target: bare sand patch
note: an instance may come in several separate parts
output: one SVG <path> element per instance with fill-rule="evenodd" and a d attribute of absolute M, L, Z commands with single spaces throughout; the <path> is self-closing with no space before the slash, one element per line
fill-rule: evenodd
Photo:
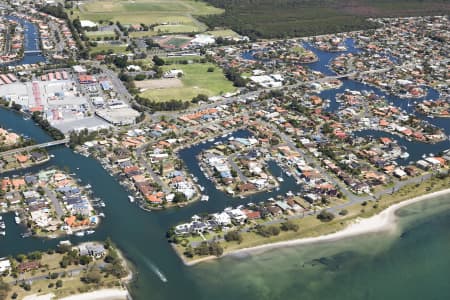
<path fill-rule="evenodd" d="M 87 293 L 80 294 L 67 297 L 60 299 L 63 300 L 124 300 L 128 299 L 128 294 L 127 290 L 115 289 L 102 289 L 104 290 L 99 290 Z"/>

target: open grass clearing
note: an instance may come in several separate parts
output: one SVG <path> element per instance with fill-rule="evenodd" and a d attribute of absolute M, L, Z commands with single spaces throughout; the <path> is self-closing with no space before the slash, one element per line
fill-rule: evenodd
<path fill-rule="evenodd" d="M 129 32 L 129 36 L 132 38 L 140 38 L 151 37 L 157 35 L 158 33 L 154 31 L 132 31 L 134 32 Z"/>
<path fill-rule="evenodd" d="M 117 44 L 119 45 L 113 44 L 103 43 L 99 43 L 97 46 L 93 47 L 91 47 L 90 52 L 91 53 L 107 52 L 111 51 L 114 53 L 119 54 L 123 53 L 127 53 L 130 51 L 126 51 L 127 45 L 123 44 Z"/>
<path fill-rule="evenodd" d="M 108 37 L 115 37 L 116 35 L 114 31 L 86 31 L 85 33 L 87 37 L 91 38 L 91 39 Z"/>
<path fill-rule="evenodd" d="M 166 25 L 160 25 L 155 27 L 155 31 L 159 34 L 178 33 L 189 33 L 202 31 L 205 28 L 196 25 L 184 24 L 177 24 L 171 25 L 173 24 L 170 24 Z"/>
<path fill-rule="evenodd" d="M 225 29 L 221 30 L 215 30 L 204 32 L 207 34 L 209 34 L 217 38 L 218 37 L 224 37 L 222 38 L 229 37 L 239 37 L 239 34 L 234 31 L 230 29 Z"/>
<path fill-rule="evenodd" d="M 168 101 L 173 99 L 180 100 L 189 100 L 198 95 L 199 94 L 205 94 L 209 96 L 213 96 L 235 91 L 235 88 L 230 81 L 226 79 L 221 69 L 211 63 L 197 63 L 193 64 L 181 65 L 176 64 L 163 67 L 164 72 L 173 69 L 182 70 L 184 74 L 181 80 L 183 86 L 178 88 L 162 89 L 148 90 L 140 94 L 143 97 L 155 101 Z M 214 72 L 208 72 L 208 68 L 214 68 Z"/>
<path fill-rule="evenodd" d="M 182 64 L 183 61 L 199 61 L 204 57 L 197 55 L 191 55 L 189 56 L 179 56 L 163 57 L 164 60 L 166 65 L 177 64 Z"/>
<path fill-rule="evenodd" d="M 183 84 L 181 80 L 177 78 L 164 78 L 162 79 L 156 79 L 139 81 L 135 81 L 135 86 L 140 89 L 162 89 L 175 88 L 179 88 L 183 87 Z"/>
<path fill-rule="evenodd" d="M 88 20 L 96 22 L 103 21 L 121 22 L 123 24 L 138 24 L 143 23 L 148 25 L 152 24 L 161 26 L 148 33 L 150 37 L 152 32 L 155 34 L 166 33 L 200 32 L 206 30 L 206 26 L 192 17 L 194 16 L 221 14 L 224 10 L 212 6 L 202 1 L 188 0 L 137 0 L 133 1 L 123 0 L 95 0 L 81 4 L 79 8 L 73 10 L 72 18 L 78 17 L 82 20 Z"/>

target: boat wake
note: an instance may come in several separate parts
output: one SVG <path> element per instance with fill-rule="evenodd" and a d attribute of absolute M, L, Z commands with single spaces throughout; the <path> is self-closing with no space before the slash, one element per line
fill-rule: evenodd
<path fill-rule="evenodd" d="M 168 281 L 164 274 L 150 261 L 146 258 L 144 258 L 144 261 L 147 266 L 159 277 L 162 282 L 166 283 Z"/>

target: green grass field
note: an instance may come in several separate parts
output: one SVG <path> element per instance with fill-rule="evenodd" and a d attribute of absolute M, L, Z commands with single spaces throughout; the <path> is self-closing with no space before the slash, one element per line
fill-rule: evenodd
<path fill-rule="evenodd" d="M 155 31 L 157 34 L 159 28 L 162 33 L 168 33 L 201 32 L 206 30 L 206 26 L 192 17 L 194 15 L 208 15 L 221 14 L 223 10 L 212 6 L 202 1 L 188 0 L 129 0 L 97 0 L 80 5 L 79 9 L 74 10 L 73 18 L 79 16 L 81 20 L 102 21 L 118 21 L 124 24 L 138 24 L 143 23 L 148 25 L 153 24 L 161 24 Z"/>
<path fill-rule="evenodd" d="M 195 25 L 183 24 L 176 24 L 174 25 L 160 25 L 155 27 L 154 29 L 156 33 L 185 33 L 198 32 L 202 30 L 199 26 Z"/>
<path fill-rule="evenodd" d="M 180 64 L 181 61 L 190 60 L 194 61 L 196 60 L 198 61 L 202 59 L 204 57 L 197 55 L 192 55 L 192 56 L 174 57 L 165 57 L 163 58 L 165 62 L 166 65 L 176 64 Z"/>
<path fill-rule="evenodd" d="M 87 37 L 88 37 L 91 39 L 101 38 L 108 37 L 115 37 L 116 35 L 114 31 L 86 31 L 85 33 Z"/>
<path fill-rule="evenodd" d="M 238 37 L 239 35 L 239 34 L 230 29 L 225 29 L 221 30 L 215 30 L 204 32 L 207 34 L 209 34 L 215 37 Z"/>
<path fill-rule="evenodd" d="M 107 52 L 111 50 L 114 53 L 118 54 L 122 53 L 123 54 L 128 53 L 128 51 L 126 51 L 127 46 L 122 44 L 117 45 L 105 44 L 99 44 L 95 47 L 91 47 L 90 52 L 91 53 L 96 53 L 104 51 Z"/>
<path fill-rule="evenodd" d="M 185 44 L 191 40 L 190 38 L 181 37 L 173 36 L 175 37 L 171 37 L 168 41 L 163 44 L 165 44 L 176 47 L 176 48 L 180 48 L 181 46 Z"/>
<path fill-rule="evenodd" d="M 140 38 L 151 37 L 157 35 L 157 32 L 153 31 L 135 31 L 133 32 L 129 32 L 129 36 L 133 38 Z"/>
<path fill-rule="evenodd" d="M 167 101 L 172 99 L 181 100 L 190 100 L 199 94 L 205 94 L 209 96 L 219 95 L 225 93 L 235 91 L 235 87 L 233 87 L 232 83 L 226 79 L 221 69 L 211 63 L 200 64 L 178 65 L 163 66 L 164 71 L 172 69 L 181 69 L 185 73 L 181 79 L 184 86 L 179 88 L 157 89 L 144 91 L 140 96 L 156 101 Z M 214 72 L 207 72 L 208 67 L 214 67 Z"/>

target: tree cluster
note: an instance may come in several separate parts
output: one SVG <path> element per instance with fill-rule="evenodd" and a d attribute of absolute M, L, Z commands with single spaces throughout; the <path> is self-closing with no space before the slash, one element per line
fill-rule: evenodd
<path fill-rule="evenodd" d="M 264 237 L 277 236 L 280 232 L 280 228 L 276 226 L 272 225 L 271 226 L 257 225 L 255 229 L 256 229 L 256 233 Z"/>
<path fill-rule="evenodd" d="M 317 218 L 323 222 L 328 222 L 332 221 L 335 217 L 336 216 L 332 213 L 328 211 L 324 210 L 322 210 L 317 216 Z"/>
<path fill-rule="evenodd" d="M 224 239 L 228 242 L 232 241 L 236 241 L 240 244 L 243 240 L 242 234 L 238 231 L 229 231 L 224 235 Z"/>
<path fill-rule="evenodd" d="M 51 126 L 49 122 L 45 119 L 43 118 L 41 113 L 36 111 L 37 112 L 33 112 L 32 117 L 33 120 L 43 129 L 52 137 L 57 140 L 64 139 L 65 137 L 63 133 L 58 129 Z"/>
<path fill-rule="evenodd" d="M 203 241 L 200 245 L 193 250 L 195 255 L 202 256 L 213 255 L 218 257 L 222 255 L 223 253 L 223 249 L 221 245 L 217 242 L 214 241 L 210 242 Z"/>
<path fill-rule="evenodd" d="M 293 231 L 297 232 L 299 229 L 299 225 L 294 223 L 291 221 L 285 221 L 287 222 L 283 222 L 280 227 L 282 231 Z"/>

